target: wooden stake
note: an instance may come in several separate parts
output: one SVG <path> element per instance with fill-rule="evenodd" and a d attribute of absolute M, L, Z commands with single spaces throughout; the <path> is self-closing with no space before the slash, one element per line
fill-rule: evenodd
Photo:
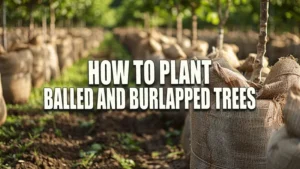
<path fill-rule="evenodd" d="M 259 39 L 257 47 L 257 56 L 255 61 L 253 65 L 253 71 L 251 79 L 253 82 L 260 83 L 261 81 L 261 73 L 263 66 L 263 61 L 264 61 L 263 57 L 264 57 L 266 52 L 267 36 L 267 25 L 269 16 L 268 12 L 269 8 L 269 0 L 261 0 L 260 3 L 260 28 Z"/>

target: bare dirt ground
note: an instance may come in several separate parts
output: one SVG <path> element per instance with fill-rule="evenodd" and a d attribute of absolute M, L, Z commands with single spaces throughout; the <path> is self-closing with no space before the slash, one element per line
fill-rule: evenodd
<path fill-rule="evenodd" d="M 98 111 L 90 112 L 86 111 L 76 112 L 45 112 L 42 108 L 42 92 L 43 88 L 33 90 L 29 103 L 25 105 L 8 105 L 8 118 L 4 126 L 0 127 L 0 168 L 32 169 L 67 168 L 90 168 L 113 169 L 123 168 L 124 169 L 137 169 L 141 168 L 156 169 L 160 168 L 167 169 L 185 169 L 189 167 L 179 143 L 181 131 L 184 122 L 184 118 L 179 113 L 172 116 L 166 116 L 166 112 L 158 112 L 150 111 L 142 112 L 116 111 Z M 87 86 L 87 59 L 83 59 L 74 65 L 58 79 L 46 85 L 52 87 L 80 87 Z M 124 57 L 131 58 L 121 45 L 112 38 L 108 37 L 103 43 L 96 54 L 91 56 L 93 58 L 105 57 L 106 58 Z"/>
<path fill-rule="evenodd" d="M 125 111 L 105 112 L 94 112 L 90 113 L 82 112 L 61 112 L 52 114 L 48 112 L 46 113 L 37 113 L 15 112 L 11 111 L 10 115 L 19 117 L 20 121 L 13 124 L 15 132 L 20 134 L 15 135 L 16 138 L 10 138 L 2 140 L 5 144 L 1 144 L 1 157 L 4 159 L 3 164 L 11 164 L 13 168 L 23 169 L 38 168 L 112 168 L 161 168 L 182 169 L 189 168 L 179 144 L 181 124 L 176 124 L 171 120 L 166 119 L 162 113 L 156 112 L 129 112 Z M 35 130 L 38 134 L 34 135 Z"/>

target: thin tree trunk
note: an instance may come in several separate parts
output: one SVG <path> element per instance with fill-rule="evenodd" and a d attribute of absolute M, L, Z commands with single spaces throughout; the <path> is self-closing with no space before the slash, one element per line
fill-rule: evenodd
<path fill-rule="evenodd" d="M 50 36 L 54 36 L 55 34 L 55 21 L 56 23 L 55 9 L 53 5 L 53 0 L 51 0 L 50 3 Z"/>
<path fill-rule="evenodd" d="M 3 30 L 2 35 L 2 44 L 4 49 L 7 50 L 7 37 L 6 22 L 6 7 L 5 0 L 2 0 L 2 32 Z"/>
<path fill-rule="evenodd" d="M 18 19 L 17 23 L 17 27 L 22 27 L 23 25 L 23 21 L 20 19 Z"/>
<path fill-rule="evenodd" d="M 47 31 L 47 19 L 46 14 L 43 14 L 42 23 L 43 35 L 44 39 L 46 39 Z"/>
<path fill-rule="evenodd" d="M 269 16 L 268 12 L 269 8 L 269 0 L 261 0 L 260 3 L 260 28 L 259 39 L 257 47 L 257 56 L 255 61 L 253 65 L 253 68 L 254 70 L 252 74 L 251 80 L 255 82 L 261 82 L 261 72 L 263 67 L 263 63 L 264 59 L 263 58 L 266 52 L 267 36 L 267 25 Z"/>
<path fill-rule="evenodd" d="M 229 9 L 231 2 L 231 0 L 227 0 L 227 4 L 225 10 L 225 14 L 223 15 L 221 4 L 220 0 L 217 0 L 218 15 L 219 19 L 219 23 L 218 27 L 219 29 L 217 43 L 217 47 L 220 51 L 221 50 L 223 49 L 224 37 L 224 26 L 226 23 L 229 17 Z"/>
<path fill-rule="evenodd" d="M 172 36 L 173 32 L 172 34 L 172 20 L 170 19 L 168 23 L 167 34 L 167 36 Z"/>
<path fill-rule="evenodd" d="M 178 11 L 177 20 L 177 33 L 176 34 L 178 43 L 180 44 L 182 41 L 183 30 L 182 29 L 182 16 Z"/>
<path fill-rule="evenodd" d="M 147 32 L 150 28 L 150 18 L 149 13 L 144 13 L 144 28 Z"/>
<path fill-rule="evenodd" d="M 217 43 L 217 47 L 220 51 L 221 50 L 223 49 L 224 37 L 224 30 L 223 26 L 220 25 L 219 27 L 218 38 Z"/>
<path fill-rule="evenodd" d="M 198 26 L 196 13 L 195 9 L 192 9 L 192 45 L 193 47 L 196 43 L 198 38 L 198 34 L 197 33 L 198 31 L 197 24 Z"/>
<path fill-rule="evenodd" d="M 66 19 L 66 23 L 65 27 L 66 27 L 69 32 L 71 28 L 71 19 L 69 18 Z"/>
<path fill-rule="evenodd" d="M 29 23 L 30 21 L 29 25 L 28 36 L 28 40 L 29 42 L 32 37 L 32 33 L 34 28 L 34 21 L 32 7 L 30 7 L 30 12 L 29 10 L 30 16 L 30 20 Z"/>

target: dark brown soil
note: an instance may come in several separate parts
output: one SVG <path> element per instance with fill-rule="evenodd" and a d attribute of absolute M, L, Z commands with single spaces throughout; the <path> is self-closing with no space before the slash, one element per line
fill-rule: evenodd
<path fill-rule="evenodd" d="M 159 168 L 182 169 L 189 168 L 179 144 L 180 133 L 183 120 L 173 120 L 174 118 L 165 118 L 164 113 L 156 112 L 129 112 L 125 111 L 103 112 L 64 112 L 52 114 L 51 112 L 41 113 L 32 113 L 28 114 L 21 112 L 15 112 L 11 111 L 10 114 L 22 120 L 17 124 L 13 124 L 14 129 L 18 134 L 14 136 L 0 138 L 1 142 L 0 147 L 1 151 L 0 156 L 2 160 L 2 166 L 10 167 L 20 169 L 51 168 L 91 168 L 112 169 L 125 168 L 129 166 L 132 168 Z M 98 147 L 95 152 L 91 147 L 96 144 Z M 94 151 L 94 155 L 86 155 L 92 150 Z M 130 165 L 129 159 L 134 161 L 134 165 Z M 125 165 L 121 163 L 125 161 Z"/>

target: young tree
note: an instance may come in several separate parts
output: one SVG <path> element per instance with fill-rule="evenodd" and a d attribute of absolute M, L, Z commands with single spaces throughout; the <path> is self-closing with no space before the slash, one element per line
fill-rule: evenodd
<path fill-rule="evenodd" d="M 174 2 L 176 6 L 177 13 L 176 24 L 177 22 L 176 27 L 176 35 L 178 43 L 181 43 L 182 41 L 183 30 L 182 29 L 183 25 L 182 27 L 182 7 L 183 9 L 182 1 L 180 0 L 174 0 Z"/>
<path fill-rule="evenodd" d="M 144 14 L 144 28 L 147 32 L 150 29 L 152 25 L 151 24 L 151 17 L 155 12 L 155 6 L 159 3 L 153 0 L 149 1 L 150 0 L 144 0 L 142 5 L 141 10 Z"/>
<path fill-rule="evenodd" d="M 269 16 L 268 12 L 269 8 L 269 0 L 261 0 L 260 3 L 260 26 L 259 39 L 257 47 L 257 56 L 253 66 L 253 70 L 254 68 L 252 75 L 251 80 L 255 82 L 261 82 L 261 72 L 263 67 L 263 63 L 264 59 L 263 58 L 266 52 L 267 34 L 267 25 Z"/>
<path fill-rule="evenodd" d="M 2 44 L 5 50 L 7 50 L 7 40 L 6 33 L 7 35 L 6 28 L 6 5 L 5 0 L 1 0 L 2 12 Z"/>
<path fill-rule="evenodd" d="M 158 12 L 164 19 L 167 19 L 165 20 L 164 20 L 167 26 L 167 30 L 166 32 L 167 36 L 172 36 L 173 32 L 172 33 L 173 19 L 173 9 L 175 8 L 174 1 L 172 0 L 163 0 L 165 1 L 160 1 L 159 6 L 159 7 L 155 9 L 159 9 Z"/>
<path fill-rule="evenodd" d="M 186 6 L 190 6 L 191 11 L 192 15 L 192 45 L 195 45 L 198 39 L 198 20 L 197 22 L 198 18 L 196 12 L 196 11 L 201 5 L 201 0 L 187 0 L 189 1 L 184 1 L 186 4 Z"/>
<path fill-rule="evenodd" d="M 50 36 L 54 36 L 55 34 L 55 24 L 56 20 L 55 9 L 57 5 L 57 1 L 56 3 L 55 0 L 49 0 L 50 4 L 49 2 L 50 14 Z"/>
<path fill-rule="evenodd" d="M 219 50 L 221 50 L 223 49 L 224 35 L 224 26 L 226 23 L 229 17 L 229 8 L 231 4 L 231 0 L 226 0 L 225 10 L 223 14 L 222 6 L 221 1 L 222 0 L 217 0 L 217 6 L 219 22 L 218 27 L 219 31 L 218 33 L 217 46 Z"/>

